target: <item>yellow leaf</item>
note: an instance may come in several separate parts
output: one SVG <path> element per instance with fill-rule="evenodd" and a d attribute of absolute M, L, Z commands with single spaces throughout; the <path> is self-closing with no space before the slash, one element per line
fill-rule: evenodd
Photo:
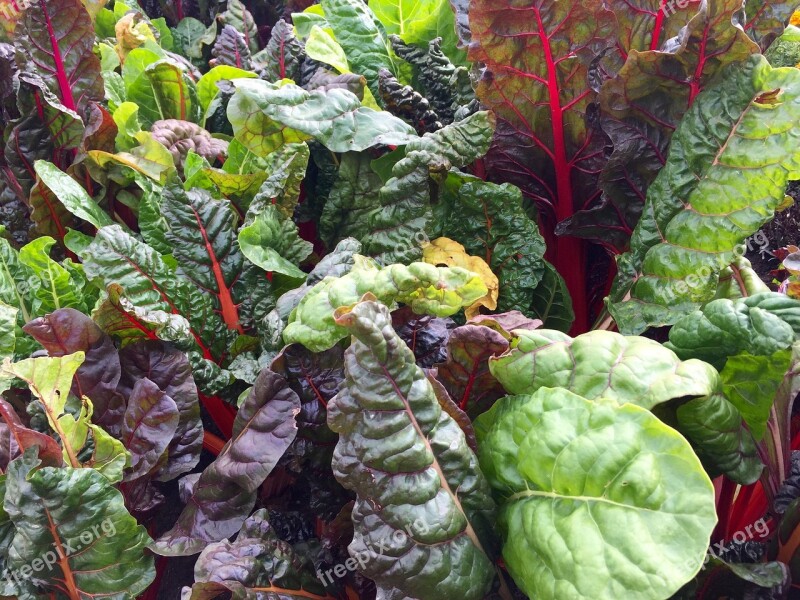
<path fill-rule="evenodd" d="M 790 24 L 796 26 L 800 26 L 800 10 L 798 10 L 793 13 L 790 19 Z"/>
<path fill-rule="evenodd" d="M 497 276 L 492 272 L 489 266 L 482 258 L 468 255 L 463 245 L 446 237 L 440 237 L 423 247 L 423 261 L 430 264 L 464 268 L 479 275 L 488 290 L 487 294 L 477 300 L 471 305 L 465 309 L 466 318 L 469 319 L 479 314 L 480 307 L 483 306 L 490 310 L 496 309 L 499 292 L 499 284 Z"/>

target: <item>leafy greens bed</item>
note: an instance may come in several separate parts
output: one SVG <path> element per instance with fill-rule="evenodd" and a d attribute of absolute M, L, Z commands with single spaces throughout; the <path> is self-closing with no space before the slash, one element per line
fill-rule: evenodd
<path fill-rule="evenodd" d="M 760 0 L 649 1 L 341 0 L 304 1 L 6 0 L 0 51 L 0 221 L 0 596 L 21 598 L 220 598 L 545 599 L 786 598 L 800 585 L 800 434 L 793 404 L 800 390 L 800 311 L 797 246 L 778 252 L 786 280 L 774 291 L 744 258 L 746 242 L 791 201 L 786 184 L 800 179 L 800 38 L 791 2 Z"/>

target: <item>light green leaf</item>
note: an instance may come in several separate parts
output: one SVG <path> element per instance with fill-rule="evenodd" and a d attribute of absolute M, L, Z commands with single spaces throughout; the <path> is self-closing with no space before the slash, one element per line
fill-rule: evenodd
<path fill-rule="evenodd" d="M 0 301 L 0 359 L 11 358 L 14 356 L 16 344 L 16 336 L 17 318 L 19 309 Z"/>
<path fill-rule="evenodd" d="M 353 72 L 365 77 L 369 87 L 375 97 L 379 97 L 378 73 L 381 68 L 386 68 L 395 75 L 397 70 L 392 57 L 389 44 L 384 27 L 365 3 L 360 0 L 321 0 L 321 5 L 328 23 L 333 32 L 335 39 L 341 44 Z"/>
<path fill-rule="evenodd" d="M 234 82 L 236 90 L 228 105 L 228 117 L 233 127 L 235 137 L 254 153 L 264 157 L 284 143 L 301 142 L 314 138 L 334 152 L 360 151 L 378 144 L 402 145 L 418 137 L 414 129 L 390 113 L 376 111 L 363 107 L 356 96 L 346 90 L 332 89 L 327 92 L 315 91 L 309 92 L 293 84 L 276 85 L 260 80 L 241 79 Z"/>
<path fill-rule="evenodd" d="M 308 57 L 318 61 L 332 66 L 341 73 L 349 73 L 350 71 L 346 55 L 340 44 L 327 31 L 314 24 L 306 41 L 305 50 Z"/>
<path fill-rule="evenodd" d="M 563 389 L 541 388 L 531 396 L 510 396 L 500 401 L 493 423 L 479 442 L 481 467 L 497 495 L 503 498 L 499 522 L 505 541 L 503 556 L 509 572 L 525 594 L 538 600 L 561 600 L 565 598 L 650 600 L 669 597 L 700 570 L 717 520 L 713 485 L 685 439 L 641 407 L 592 402 Z"/>
<path fill-rule="evenodd" d="M 439 316 L 450 316 L 485 295 L 487 290 L 479 275 L 460 268 L 438 267 L 425 263 L 417 262 L 409 265 L 395 264 L 381 268 L 371 259 L 356 254 L 352 270 L 340 277 L 326 277 L 306 294 L 292 313 L 284 333 L 285 343 L 299 342 L 314 352 L 320 352 L 331 347 L 347 335 L 347 330 L 336 324 L 334 314 L 337 308 L 351 306 L 360 300 L 364 294 L 371 293 L 380 301 L 390 306 L 397 302 L 409 304 L 415 313 Z"/>
<path fill-rule="evenodd" d="M 38 159 L 34 164 L 34 168 L 37 174 L 44 183 L 56 196 L 66 209 L 79 218 L 90 223 L 97 228 L 107 225 L 115 224 L 114 222 L 86 191 L 83 187 L 72 178 L 50 162 Z"/>
<path fill-rule="evenodd" d="M 261 212 L 255 216 L 251 223 L 241 229 L 238 235 L 238 242 L 243 254 L 252 262 L 266 271 L 279 273 L 298 279 L 305 279 L 306 274 L 296 266 L 308 257 L 313 252 L 313 244 L 299 237 L 297 226 L 292 220 L 281 215 L 275 205 L 269 205 Z"/>
<path fill-rule="evenodd" d="M 718 83 L 698 96 L 673 135 L 667 162 L 649 189 L 643 213 L 631 240 L 631 251 L 618 259 L 618 275 L 608 301 L 609 309 L 622 333 L 639 333 L 648 327 L 674 324 L 679 318 L 714 299 L 721 271 L 734 260 L 742 243 L 772 217 L 776 208 L 783 202 L 787 181 L 800 178 L 800 130 L 792 126 L 800 117 L 800 71 L 793 68 L 772 68 L 762 55 L 754 55 L 746 61 L 728 67 Z"/>
<path fill-rule="evenodd" d="M 21 248 L 19 254 L 19 261 L 26 266 L 39 277 L 41 283 L 35 290 L 35 299 L 32 307 L 35 314 L 40 315 L 61 308 L 71 307 L 84 311 L 87 307 L 83 306 L 82 287 L 65 267 L 50 258 L 50 250 L 55 243 L 54 238 L 44 236 L 34 240 Z"/>
<path fill-rule="evenodd" d="M 253 72 L 226 65 L 219 65 L 211 69 L 200 78 L 197 83 L 197 94 L 202 110 L 203 115 L 207 116 L 208 107 L 219 92 L 217 82 L 224 80 L 231 80 L 239 78 L 258 78 L 257 74 Z"/>
<path fill-rule="evenodd" d="M 730 356 L 721 372 L 723 391 L 728 400 L 737 408 L 747 423 L 756 441 L 760 441 L 764 434 L 767 421 L 778 389 L 790 364 L 791 351 L 788 347 L 773 354 L 755 356 L 746 352 Z"/>

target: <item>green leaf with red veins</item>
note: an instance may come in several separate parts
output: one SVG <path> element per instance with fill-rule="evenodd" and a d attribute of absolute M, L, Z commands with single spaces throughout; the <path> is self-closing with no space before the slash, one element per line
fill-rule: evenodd
<path fill-rule="evenodd" d="M 26 64 L 22 67 L 36 72 L 44 81 L 49 89 L 67 109 L 74 111 L 81 116 L 85 115 L 89 102 L 103 102 L 104 90 L 100 69 L 100 62 L 93 52 L 95 33 L 91 18 L 80 0 L 36 0 L 30 4 L 16 30 L 16 44 L 18 54 Z"/>
<path fill-rule="evenodd" d="M 178 347 L 185 349 L 192 348 L 195 342 L 191 332 L 191 326 L 185 317 L 162 310 L 136 306 L 126 297 L 123 288 L 117 284 L 111 284 L 92 313 L 92 317 L 101 329 L 119 341 L 121 348 L 137 340 L 156 339 L 172 342 Z"/>
<path fill-rule="evenodd" d="M 703 93 L 684 117 L 672 140 L 668 161 L 649 189 L 643 215 L 633 235 L 630 252 L 619 258 L 617 279 L 607 302 L 621 332 L 635 334 L 653 325 L 669 325 L 715 298 L 721 272 L 737 255 L 736 248 L 773 216 L 775 210 L 784 200 L 787 181 L 800 177 L 800 132 L 787 125 L 800 117 L 796 100 L 800 95 L 800 72 L 794 69 L 770 67 L 763 55 L 755 55 L 742 64 L 730 65 L 717 84 Z"/>
<path fill-rule="evenodd" d="M 355 531 L 349 550 L 352 556 L 369 555 L 369 548 L 382 543 L 383 555 L 359 565 L 359 570 L 377 583 L 378 594 L 389 598 L 414 597 L 483 599 L 494 580 L 492 528 L 495 509 L 489 487 L 459 425 L 442 409 L 424 372 L 416 366 L 413 354 L 394 331 L 388 309 L 375 301 L 364 301 L 338 315 L 337 324 L 349 330 L 355 340 L 345 354 L 345 382 L 339 394 L 328 404 L 328 425 L 340 435 L 333 459 L 333 472 L 341 484 L 357 493 L 352 515 Z"/>
<path fill-rule="evenodd" d="M 576 211 L 590 206 L 598 196 L 597 179 L 604 162 L 604 137 L 587 125 L 587 111 L 597 97 L 587 81 L 589 63 L 614 43 L 615 23 L 614 14 L 593 0 L 579 0 L 574 2 L 474 0 L 470 7 L 469 19 L 472 35 L 469 56 L 472 61 L 485 63 L 486 70 L 476 87 L 477 98 L 497 115 L 497 130 L 485 164 L 491 179 L 515 184 L 542 209 L 545 221 L 564 221 Z M 573 298 L 585 298 L 584 255 L 581 244 L 575 239 L 559 238 L 554 252 Z M 582 302 L 577 302 L 576 326 L 585 328 L 587 319 Z"/>
<path fill-rule="evenodd" d="M 155 384 L 147 378 L 137 380 L 131 393 L 124 419 L 124 424 L 121 437 L 125 447 L 131 454 L 131 471 L 126 472 L 124 480 L 131 480 L 145 476 L 156 466 L 170 443 L 177 428 L 179 417 L 177 404 Z"/>
<path fill-rule="evenodd" d="M 653 47 L 636 49 L 613 79 L 606 81 L 601 88 L 600 100 L 603 110 L 602 129 L 611 139 L 614 149 L 600 176 L 599 184 L 603 194 L 600 201 L 560 225 L 558 232 L 599 241 L 618 253 L 627 249 L 633 231 L 641 215 L 647 190 L 666 161 L 667 150 L 673 131 L 696 97 L 726 65 L 744 60 L 760 48 L 735 24 L 742 2 L 735 0 L 720 0 L 699 5 L 687 4 L 692 8 L 691 19 L 670 44 L 674 45 L 669 52 L 653 51 Z M 670 12 L 679 9 L 676 2 L 667 2 L 662 12 L 667 16 L 662 25 L 668 27 L 685 25 L 686 14 Z M 619 15 L 625 29 L 625 13 L 620 11 Z"/>
<path fill-rule="evenodd" d="M 214 298 L 215 307 L 228 328 L 242 332 L 237 305 L 234 300 L 231 289 L 243 268 L 243 257 L 238 246 L 234 222 L 236 217 L 232 204 L 227 200 L 213 200 L 208 192 L 198 188 L 187 191 L 174 179 L 164 188 L 161 209 L 167 223 L 166 240 L 172 245 L 173 255 L 179 264 L 178 273 L 192 282 L 201 290 Z"/>
<path fill-rule="evenodd" d="M 198 553 L 210 542 L 216 542 L 233 535 L 242 525 L 255 504 L 258 489 L 294 440 L 297 432 L 295 418 L 300 410 L 300 401 L 296 393 L 290 389 L 284 378 L 268 369 L 263 369 L 237 414 L 233 427 L 232 437 L 212 464 L 205 469 L 194 486 L 191 498 L 174 527 L 151 545 L 153 551 L 164 556 L 184 556 Z"/>
<path fill-rule="evenodd" d="M 775 39 L 783 33 L 786 24 L 797 7 L 797 3 L 792 0 L 788 1 L 774 0 L 746 0 L 745 5 L 746 20 L 743 27 L 745 31 L 760 47 L 763 52 L 770 46 Z"/>
<path fill-rule="evenodd" d="M 190 332 L 203 357 L 218 361 L 227 347 L 230 332 L 215 310 L 212 297 L 201 290 L 191 281 L 178 275 L 176 268 L 164 261 L 163 257 L 149 246 L 129 235 L 118 225 L 101 228 L 95 239 L 81 254 L 87 275 L 90 279 L 100 281 L 103 286 L 118 284 L 124 289 L 125 296 L 135 307 L 151 311 L 162 311 L 185 317 L 190 325 Z"/>
<path fill-rule="evenodd" d="M 617 18 L 619 30 L 618 35 L 619 47 L 626 55 L 633 51 L 660 50 L 666 41 L 674 37 L 699 9 L 702 0 L 612 0 L 607 4 Z"/>
<path fill-rule="evenodd" d="M 145 378 L 151 381 L 173 401 L 177 407 L 178 419 L 174 434 L 168 441 L 167 460 L 154 475 L 157 481 L 167 481 L 193 469 L 199 460 L 203 436 L 203 428 L 197 388 L 189 362 L 184 353 L 162 342 L 151 340 L 130 345 L 120 350 L 119 357 L 122 373 L 119 386 L 120 391 L 132 399 L 138 381 Z M 129 400 L 128 408 L 130 412 L 132 400 Z"/>
<path fill-rule="evenodd" d="M 8 555 L 8 568 L 13 569 L 30 569 L 30 558 L 55 556 L 52 568 L 37 570 L 28 578 L 20 578 L 16 594 L 21 600 L 39 598 L 44 594 L 76 600 L 97 597 L 121 600 L 133 599 L 145 589 L 155 577 L 153 558 L 145 552 L 149 537 L 145 529 L 127 512 L 122 496 L 102 474 L 92 469 L 40 467 L 34 452 L 30 451 L 9 466 L 3 507 L 17 527 Z"/>

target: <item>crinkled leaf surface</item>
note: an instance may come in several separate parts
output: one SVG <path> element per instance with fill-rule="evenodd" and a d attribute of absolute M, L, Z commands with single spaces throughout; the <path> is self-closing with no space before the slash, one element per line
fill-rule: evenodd
<path fill-rule="evenodd" d="M 6 492 L 3 506 L 17 527 L 9 553 L 9 567 L 17 569 L 29 564 L 31 557 L 55 556 L 57 560 L 51 569 L 43 569 L 23 579 L 19 597 L 26 600 L 41 597 L 43 589 L 55 594 L 66 593 L 75 598 L 87 598 L 99 596 L 121 600 L 134 598 L 146 588 L 155 576 L 153 560 L 145 551 L 149 538 L 145 529 L 126 510 L 122 496 L 103 475 L 91 469 L 36 467 L 39 462 L 33 454 L 28 454 L 9 465 Z"/>
<path fill-rule="evenodd" d="M 16 33 L 17 48 L 23 61 L 33 67 L 63 106 L 83 116 L 90 102 L 101 102 L 105 96 L 100 71 L 100 61 L 92 52 L 95 37 L 91 19 L 80 0 L 36 0 L 25 13 Z"/>
<path fill-rule="evenodd" d="M 199 460 L 203 436 L 203 428 L 197 389 L 190 364 L 184 353 L 159 341 L 149 340 L 127 346 L 120 351 L 119 357 L 122 373 L 119 389 L 129 397 L 127 411 L 142 414 L 143 407 L 135 407 L 134 394 L 138 381 L 148 379 L 167 397 L 175 403 L 178 414 L 178 420 L 174 433 L 168 441 L 167 460 L 155 475 L 157 480 L 167 481 L 193 469 Z M 147 393 L 142 400 L 146 402 L 155 392 L 146 388 Z M 170 405 L 166 399 L 157 398 L 157 404 Z"/>
<path fill-rule="evenodd" d="M 657 342 L 643 337 L 625 336 L 612 332 L 597 330 L 572 338 L 558 331 L 541 329 L 529 331 L 516 331 L 511 350 L 503 356 L 490 359 L 491 372 L 510 394 L 531 393 L 541 387 L 564 388 L 590 400 L 609 399 L 619 404 L 630 403 L 649 409 L 669 400 L 686 396 L 706 396 L 719 388 L 719 374 L 710 365 L 698 360 L 681 361 L 674 353 Z"/>
<path fill-rule="evenodd" d="M 396 70 L 385 28 L 368 5 L 358 0 L 323 0 L 319 3 L 323 9 L 327 23 L 333 32 L 336 39 L 344 49 L 353 72 L 364 76 L 374 96 L 379 98 L 378 73 L 382 67 L 392 72 Z"/>
<path fill-rule="evenodd" d="M 23 330 L 41 344 L 52 357 L 61 357 L 80 351 L 86 356 L 76 371 L 71 390 L 78 397 L 86 396 L 91 399 L 94 407 L 94 421 L 113 434 L 119 433 L 120 420 L 125 408 L 125 398 L 117 389 L 121 374 L 120 361 L 112 340 L 87 316 L 72 308 L 64 308 L 34 320 L 24 326 Z"/>
<path fill-rule="evenodd" d="M 328 405 L 328 423 L 340 436 L 333 458 L 333 469 L 338 481 L 358 494 L 353 511 L 355 533 L 349 549 L 355 557 L 383 539 L 386 554 L 359 567 L 378 585 L 379 593 L 389 598 L 439 596 L 482 599 L 493 581 L 491 531 L 494 507 L 486 482 L 460 428 L 441 408 L 430 385 L 411 352 L 393 330 L 388 308 L 368 300 L 340 314 L 336 322 L 353 334 L 355 341 L 345 354 L 345 387 Z M 406 529 L 406 536 L 394 535 Z"/>
<path fill-rule="evenodd" d="M 683 359 L 696 358 L 706 361 L 721 370 L 724 366 L 728 357 L 744 352 L 754 355 L 768 355 L 791 346 L 800 335 L 800 302 L 782 294 L 767 292 L 735 300 L 719 299 L 708 303 L 703 308 L 683 317 L 670 329 L 668 347 Z"/>
<path fill-rule="evenodd" d="M 277 85 L 260 80 L 235 80 L 236 91 L 228 105 L 228 116 L 237 138 L 254 153 L 264 156 L 284 143 L 298 142 L 314 138 L 334 152 L 360 151 L 378 144 L 403 144 L 417 138 L 416 131 L 404 122 L 389 113 L 365 108 L 354 94 L 342 89 L 332 89 L 325 92 L 317 90 L 309 92 L 292 84 Z"/>
<path fill-rule="evenodd" d="M 481 465 L 495 492 L 503 498 L 500 521 L 505 540 L 503 558 L 515 581 L 528 596 L 543 599 L 590 598 L 594 600 L 626 598 L 649 599 L 668 597 L 700 569 L 717 519 L 713 487 L 694 452 L 682 436 L 639 406 L 591 402 L 563 389 L 540 388 L 533 396 L 510 396 L 497 405 L 492 425 L 479 439 Z"/>
<path fill-rule="evenodd" d="M 412 263 L 408 266 L 396 264 L 381 268 L 373 260 L 360 256 L 354 256 L 355 264 L 348 273 L 338 278 L 326 277 L 306 294 L 292 313 L 284 334 L 285 343 L 300 342 L 312 351 L 321 351 L 331 347 L 347 335 L 347 330 L 336 324 L 333 313 L 338 308 L 354 305 L 368 292 L 387 304 L 398 302 L 409 304 L 415 313 L 439 316 L 450 316 L 464 306 L 468 306 L 487 292 L 479 276 L 460 268 L 438 267 L 425 263 Z"/>
<path fill-rule="evenodd" d="M 239 410 L 234 423 L 232 437 L 211 465 L 205 469 L 194 486 L 191 498 L 174 527 L 151 545 L 152 550 L 165 556 L 184 556 L 198 553 L 210 542 L 219 541 L 234 534 L 246 519 L 255 504 L 258 489 L 295 438 L 297 431 L 295 417 L 300 409 L 300 401 L 296 393 L 289 388 L 284 377 L 264 368 Z"/>
<path fill-rule="evenodd" d="M 598 330 L 573 338 L 554 330 L 516 331 L 511 350 L 504 355 L 489 359 L 490 370 L 510 394 L 530 394 L 541 387 L 564 388 L 591 400 L 610 400 L 620 404 L 629 403 L 655 411 L 670 423 L 677 418 L 677 428 L 689 438 L 710 468 L 742 483 L 752 483 L 759 475 L 761 468 L 752 434 L 746 427 L 741 412 L 723 396 L 720 375 L 711 365 L 695 359 L 682 361 L 670 350 L 651 339 Z"/>
<path fill-rule="evenodd" d="M 519 189 L 508 184 L 499 185 L 457 172 L 450 172 L 442 188 L 441 200 L 434 208 L 434 221 L 438 233 L 463 243 L 469 253 L 483 257 L 501 281 L 497 308 L 504 311 L 518 310 L 530 316 L 542 319 L 548 327 L 568 330 L 573 318 L 570 298 L 565 292 L 563 279 L 543 260 L 545 243 L 539 232 L 537 223 L 525 213 Z"/>
<path fill-rule="evenodd" d="M 795 99 L 800 93 L 800 73 L 792 69 L 774 69 L 759 55 L 729 70 L 719 83 L 699 96 L 673 136 L 667 163 L 649 189 L 644 211 L 631 242 L 631 251 L 618 259 L 618 275 L 607 305 L 623 333 L 639 333 L 649 326 L 673 324 L 682 316 L 714 298 L 720 271 L 733 261 L 735 247 L 760 228 L 783 200 L 786 181 L 800 177 L 800 154 L 795 127 L 791 127 L 799 110 Z"/>

